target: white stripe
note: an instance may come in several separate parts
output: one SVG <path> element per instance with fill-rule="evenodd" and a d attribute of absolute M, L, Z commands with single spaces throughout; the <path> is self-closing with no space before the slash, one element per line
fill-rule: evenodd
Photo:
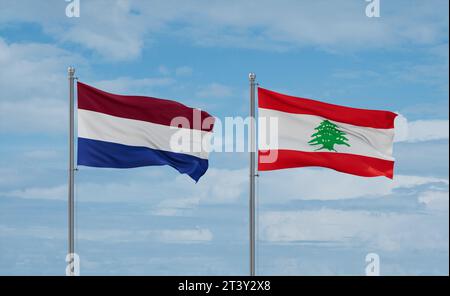
<path fill-rule="evenodd" d="M 312 139 L 311 135 L 315 133 L 315 129 L 325 118 L 319 116 L 288 113 L 269 109 L 259 108 L 259 120 L 266 120 L 266 125 L 260 123 L 260 141 L 259 146 L 261 150 L 270 150 L 282 149 L 303 151 L 310 152 L 331 152 L 325 149 L 323 150 L 317 150 L 320 146 L 313 146 L 307 143 Z M 348 139 L 348 143 L 350 147 L 343 145 L 335 145 L 334 148 L 339 152 L 379 158 L 387 160 L 394 160 L 393 155 L 392 157 L 394 129 L 380 129 L 357 126 L 329 120 L 339 126 L 340 130 L 346 133 L 345 137 Z M 278 143 L 272 143 L 268 140 L 264 140 L 261 135 L 266 135 L 265 139 L 270 139 L 269 133 L 270 129 L 270 117 L 276 118 L 278 122 Z"/>
<path fill-rule="evenodd" d="M 209 147 L 201 147 L 202 141 L 209 143 L 212 133 L 210 132 L 184 128 L 180 128 L 131 119 L 113 116 L 102 113 L 82 109 L 78 109 L 78 136 L 80 137 L 132 146 L 144 147 L 166 151 L 181 153 L 207 159 L 208 155 Z M 183 138 L 189 140 L 188 148 L 181 151 L 176 151 L 171 145 L 171 139 L 176 133 L 178 139 Z M 200 147 L 195 150 L 192 147 Z"/>

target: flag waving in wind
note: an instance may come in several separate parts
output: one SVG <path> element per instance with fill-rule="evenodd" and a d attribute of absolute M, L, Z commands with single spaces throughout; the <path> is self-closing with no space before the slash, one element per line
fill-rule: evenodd
<path fill-rule="evenodd" d="M 387 111 L 359 109 L 335 105 L 307 99 L 292 97 L 258 87 L 258 110 L 260 118 L 276 118 L 278 123 L 278 143 L 260 147 L 259 156 L 258 170 L 264 171 L 298 167 L 316 166 L 330 168 L 338 171 L 365 177 L 385 176 L 393 179 L 394 160 L 393 155 L 394 120 L 397 114 Z M 270 161 L 263 161 L 269 153 L 276 156 Z M 265 133 L 268 131 L 259 131 Z"/>
<path fill-rule="evenodd" d="M 159 165 L 168 165 L 198 181 L 208 168 L 208 151 L 205 151 L 200 144 L 199 149 L 188 149 L 181 151 L 174 151 L 171 146 L 173 136 L 180 133 L 188 138 L 191 143 L 184 143 L 191 147 L 196 144 L 206 142 L 211 137 L 214 120 L 208 113 L 191 108 L 175 101 L 139 96 L 127 96 L 108 93 L 82 83 L 78 82 L 77 86 L 78 94 L 78 165 L 111 168 L 128 168 Z M 173 121 L 177 118 L 184 119 L 188 126 L 174 126 Z M 206 126 L 203 122 L 209 122 Z"/>

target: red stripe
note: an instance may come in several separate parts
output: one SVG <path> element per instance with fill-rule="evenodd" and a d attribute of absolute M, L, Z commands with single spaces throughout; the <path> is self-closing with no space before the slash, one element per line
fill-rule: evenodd
<path fill-rule="evenodd" d="M 129 96 L 112 94 L 95 88 L 80 82 L 77 83 L 78 97 L 78 108 L 102 113 L 119 117 L 144 121 L 170 126 L 172 119 L 176 117 L 184 117 L 189 121 L 191 129 L 196 129 L 206 131 L 211 131 L 214 126 L 200 127 L 206 118 L 211 117 L 207 112 L 201 110 L 201 121 L 194 126 L 193 109 L 175 101 L 141 96 Z"/>
<path fill-rule="evenodd" d="M 354 108 L 336 105 L 303 98 L 295 97 L 282 94 L 258 87 L 258 104 L 259 108 L 263 108 L 298 114 L 304 114 L 320 116 L 331 120 L 358 126 L 369 127 L 381 129 L 389 129 L 394 128 L 394 120 L 397 114 L 389 111 L 371 110 Z"/>
<path fill-rule="evenodd" d="M 274 150 L 270 151 L 259 151 L 258 156 L 258 171 L 267 171 L 298 167 L 309 167 L 314 166 L 330 168 L 340 172 L 366 177 L 385 176 L 392 179 L 393 177 L 394 161 L 390 161 L 376 158 L 351 154 L 327 152 L 307 152 L 291 150 Z M 262 157 L 266 156 L 270 153 L 278 153 L 276 160 L 271 163 L 264 163 L 261 161 Z"/>

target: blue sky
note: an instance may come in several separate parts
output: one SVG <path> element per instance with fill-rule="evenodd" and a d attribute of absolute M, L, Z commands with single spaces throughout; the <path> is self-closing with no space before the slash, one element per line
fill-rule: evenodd
<path fill-rule="evenodd" d="M 248 116 L 248 72 L 254 71 L 263 87 L 290 94 L 355 107 L 392 110 L 401 114 L 396 127 L 397 139 L 393 149 L 396 161 L 394 182 L 384 178 L 365 179 L 318 168 L 293 169 L 261 174 L 258 183 L 258 231 L 257 274 L 322 275 L 345 274 L 364 275 L 366 253 L 380 254 L 381 274 L 394 275 L 449 274 L 449 172 L 448 1 L 381 1 L 381 18 L 367 18 L 365 13 L 366 2 L 362 0 L 340 1 L 128 1 L 81 0 L 80 18 L 68 18 L 65 14 L 66 1 L 0 1 L 0 274 L 64 274 L 67 233 L 67 66 L 74 65 L 79 80 L 110 92 L 145 95 L 174 99 L 194 107 L 199 107 L 220 118 L 227 116 Z M 244 153 L 211 153 L 208 173 L 197 183 L 168 167 L 151 167 L 128 170 L 91 169 L 83 167 L 76 174 L 76 249 L 81 258 L 81 274 L 209 275 L 248 274 L 248 155 Z"/>

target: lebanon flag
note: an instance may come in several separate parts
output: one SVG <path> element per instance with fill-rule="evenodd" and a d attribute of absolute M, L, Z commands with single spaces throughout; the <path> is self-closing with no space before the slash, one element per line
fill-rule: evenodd
<path fill-rule="evenodd" d="M 148 97 L 118 95 L 105 92 L 85 84 L 78 82 L 77 86 L 78 94 L 78 154 L 77 163 L 84 166 L 114 168 L 128 168 L 158 165 L 168 165 L 183 173 L 187 174 L 196 181 L 205 173 L 208 167 L 208 152 L 202 147 L 181 152 L 171 149 L 171 138 L 174 134 L 185 136 L 190 142 L 185 145 L 191 147 L 201 141 L 207 143 L 212 133 L 214 118 L 204 111 L 195 110 L 180 103 L 173 101 Z M 188 128 L 171 125 L 174 118 L 184 118 L 189 124 Z M 210 125 L 204 123 L 207 118 Z"/>
<path fill-rule="evenodd" d="M 359 109 L 330 104 L 308 99 L 294 97 L 278 93 L 258 87 L 258 110 L 260 119 L 269 122 L 268 118 L 275 118 L 278 122 L 278 143 L 260 143 L 260 149 L 258 155 L 258 170 L 265 171 L 299 167 L 317 166 L 330 168 L 345 173 L 366 177 L 385 176 L 392 179 L 394 163 L 393 153 L 394 121 L 397 114 L 387 111 Z M 260 134 L 269 132 L 260 128 Z M 275 157 L 268 157 L 271 153 Z M 265 124 L 261 127 L 265 130 Z"/>

